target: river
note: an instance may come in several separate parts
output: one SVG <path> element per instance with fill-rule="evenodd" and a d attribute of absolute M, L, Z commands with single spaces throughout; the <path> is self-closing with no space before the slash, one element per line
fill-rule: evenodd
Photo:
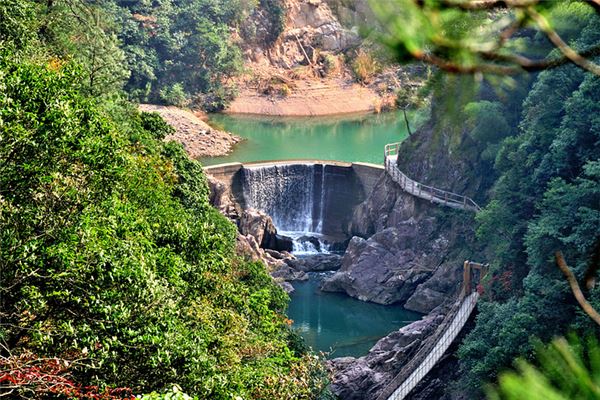
<path fill-rule="evenodd" d="M 382 337 L 397 329 L 421 318 L 421 314 L 406 310 L 399 306 L 385 306 L 373 303 L 360 301 L 344 294 L 323 292 L 319 290 L 320 273 L 311 273 L 309 281 L 299 282 L 292 282 L 295 290 L 290 296 L 291 300 L 288 311 L 288 317 L 294 321 L 293 325 L 308 344 L 316 351 L 328 352 L 328 358 L 351 356 L 357 357 L 366 355 L 370 348 Z"/>
<path fill-rule="evenodd" d="M 399 111 L 393 113 L 328 117 L 302 118 L 214 115 L 210 116 L 210 123 L 217 128 L 229 131 L 246 139 L 228 156 L 200 160 L 206 165 L 234 162 L 295 159 L 311 159 L 366 162 L 382 164 L 384 144 L 405 140 L 408 135 L 403 115 Z M 322 273 L 311 273 L 309 281 L 292 283 L 296 291 L 291 294 L 288 315 L 294 322 L 293 326 L 314 350 L 328 353 L 328 357 L 354 356 L 358 357 L 366 354 L 376 341 L 393 331 L 420 318 L 420 314 L 408 311 L 399 306 L 387 306 L 360 301 L 344 294 L 320 292 L 319 285 Z M 252 206 L 271 215 L 278 230 L 294 237 L 306 234 L 317 237 L 319 233 L 309 232 L 315 229 L 319 232 L 320 221 L 314 221 L 312 198 L 312 193 L 306 193 L 313 186 L 308 178 L 292 184 L 294 195 L 272 196 L 273 187 L 266 185 L 261 170 L 248 174 L 249 186 L 244 188 L 244 192 Z M 408 118 L 413 122 L 418 119 L 418 113 L 411 113 Z M 291 199 L 297 204 L 288 204 Z"/>

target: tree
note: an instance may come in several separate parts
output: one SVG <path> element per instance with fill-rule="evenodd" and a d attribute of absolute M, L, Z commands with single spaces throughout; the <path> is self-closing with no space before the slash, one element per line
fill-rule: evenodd
<path fill-rule="evenodd" d="M 157 116 L 139 115 L 134 106 L 124 103 L 108 106 L 104 98 L 92 98 L 83 88 L 88 76 L 79 65 L 66 62 L 62 64 L 26 60 L 0 51 L 0 265 L 0 365 L 11 356 L 60 373 L 48 377 L 63 382 L 63 364 L 58 370 L 43 363 L 44 359 L 66 360 L 69 380 L 77 388 L 91 386 L 129 387 L 128 392 L 163 391 L 177 382 L 185 392 L 204 398 L 313 398 L 324 389 L 326 375 L 319 359 L 301 350 L 283 315 L 288 297 L 272 280 L 263 264 L 247 261 L 235 254 L 236 227 L 209 205 L 207 183 L 200 164 L 190 159 L 180 145 L 160 140 L 169 130 Z M 14 379 L 25 386 L 11 393 L 12 398 L 45 392 L 30 381 Z M 36 382 L 47 389 L 47 380 Z"/>
<path fill-rule="evenodd" d="M 95 5 L 83 0 L 54 0 L 45 4 L 42 16 L 42 38 L 55 55 L 62 59 L 71 58 L 80 64 L 87 78 L 82 82 L 86 91 L 93 96 L 97 96 L 114 92 L 120 90 L 129 77 L 130 73 L 126 64 L 125 53 L 121 50 L 112 21 L 111 15 L 100 5 Z"/>

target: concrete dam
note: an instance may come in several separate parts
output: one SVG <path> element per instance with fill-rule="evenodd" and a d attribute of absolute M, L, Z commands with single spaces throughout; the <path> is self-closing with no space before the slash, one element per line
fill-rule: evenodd
<path fill-rule="evenodd" d="M 292 161 L 224 164 L 204 168 L 206 172 L 230 186 L 236 201 L 244 209 L 255 208 L 271 216 L 277 229 L 286 232 L 313 232 L 337 238 L 345 238 L 349 236 L 348 227 L 354 210 L 371 192 L 376 182 L 384 171 L 383 166 L 363 163 L 349 163 L 314 160 L 297 160 Z"/>

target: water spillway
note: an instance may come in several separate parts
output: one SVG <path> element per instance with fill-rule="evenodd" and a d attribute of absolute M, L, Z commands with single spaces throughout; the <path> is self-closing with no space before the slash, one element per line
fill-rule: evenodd
<path fill-rule="evenodd" d="M 206 172 L 229 184 L 236 200 L 243 209 L 254 208 L 262 211 L 271 216 L 279 232 L 312 232 L 340 239 L 347 238 L 349 234 L 348 229 L 354 210 L 370 193 L 383 171 L 382 166 L 360 163 L 348 163 L 313 160 L 251 163 L 246 164 L 236 163 L 207 167 Z"/>
<path fill-rule="evenodd" d="M 317 164 L 284 164 L 269 166 L 250 167 L 242 169 L 243 196 L 247 207 L 260 210 L 271 216 L 276 227 L 283 231 L 322 233 L 323 225 L 325 199 L 326 195 L 324 166 Z"/>

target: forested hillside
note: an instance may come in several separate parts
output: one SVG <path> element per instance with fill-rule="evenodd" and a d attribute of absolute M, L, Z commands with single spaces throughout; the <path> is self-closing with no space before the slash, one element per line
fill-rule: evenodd
<path fill-rule="evenodd" d="M 476 328 L 471 333 L 461 352 L 472 385 L 479 386 L 481 382 L 494 378 L 497 373 L 510 365 L 515 356 L 528 354 L 533 348 L 532 338 L 536 337 L 546 342 L 558 335 L 564 335 L 573 329 L 583 336 L 600 334 L 598 327 L 581 311 L 554 259 L 555 251 L 562 251 L 576 274 L 581 277 L 590 265 L 599 261 L 594 255 L 600 248 L 600 78 L 573 65 L 568 65 L 539 73 L 524 102 L 517 134 L 504 140 L 497 150 L 494 167 L 498 177 L 491 190 L 488 205 L 478 218 L 477 240 L 487 248 L 484 253 L 494 268 L 494 274 L 487 286 L 487 302 L 481 306 Z M 600 43 L 600 18 L 591 14 L 585 21 L 579 21 L 581 32 L 578 38 L 581 48 Z M 588 299 L 600 309 L 600 290 L 596 287 L 587 293 Z"/>
<path fill-rule="evenodd" d="M 279 2 L 270 0 L 252 1 L 201 0 L 165 1 L 160 2 L 105 0 L 92 2 L 75 0 L 56 0 L 24 3 L 16 0 L 7 0 L 1 7 L 18 14 L 33 12 L 38 20 L 38 31 L 32 31 L 17 20 L 7 17 L 3 23 L 6 29 L 21 29 L 10 34 L 29 35 L 36 32 L 45 45 L 56 56 L 77 60 L 84 69 L 87 90 L 94 95 L 99 95 L 121 87 L 123 83 L 131 98 L 140 101 L 180 105 L 191 102 L 197 106 L 218 109 L 234 94 L 222 85 L 224 80 L 241 71 L 242 61 L 240 46 L 241 38 L 236 32 L 244 33 L 253 27 L 251 15 L 261 12 L 274 22 L 270 34 L 276 36 L 282 25 L 283 9 Z"/>
<path fill-rule="evenodd" d="M 402 167 L 440 185 L 454 184 L 457 191 L 469 193 L 486 207 L 476 216 L 476 242 L 481 251 L 475 256 L 491 264 L 491 272 L 481 286 L 482 295 L 475 327 L 468 335 L 459 351 L 461 380 L 453 388 L 472 397 L 482 397 L 484 385 L 495 382 L 501 372 L 514 366 L 515 357 L 533 358 L 535 344 L 573 333 L 582 338 L 599 338 L 600 329 L 577 303 L 564 275 L 557 266 L 555 253 L 560 250 L 579 282 L 596 280 L 600 257 L 600 78 L 597 67 L 600 42 L 600 16 L 597 9 L 582 1 L 533 2 L 525 6 L 484 4 L 470 8 L 457 5 L 445 7 L 437 3 L 417 5 L 412 1 L 396 0 L 390 8 L 381 7 L 379 14 L 390 30 L 387 41 L 401 62 L 416 58 L 438 67 L 437 77 L 430 85 L 434 94 L 434 114 L 428 126 L 427 142 L 412 137 L 405 149 L 432 155 L 430 170 L 411 162 L 411 154 L 400 156 Z M 563 398 L 586 398 L 578 389 L 576 376 L 565 373 Z M 600 309 L 600 288 L 581 283 L 585 296 L 596 309 Z M 573 52 L 588 56 L 589 63 L 575 62 L 566 55 L 566 46 Z M 547 368 L 569 369 L 566 364 L 555 365 L 544 359 Z M 547 380 L 539 385 L 562 381 L 550 372 Z M 585 351 L 578 347 L 577 361 L 584 359 Z M 565 43 L 558 48 L 556 37 Z M 596 368 L 593 363 L 582 368 Z"/>
<path fill-rule="evenodd" d="M 102 6 L 75 1 L 12 0 L 0 3 L 0 257 L 0 355 L 2 395 L 11 398 L 129 398 L 146 393 L 172 391 L 173 385 L 198 398 L 315 398 L 323 389 L 326 376 L 318 359 L 306 353 L 301 341 L 291 332 L 284 314 L 288 297 L 269 277 L 263 264 L 249 262 L 235 253 L 236 227 L 208 204 L 208 190 L 201 166 L 188 158 L 181 146 L 161 141 L 172 130 L 157 115 L 138 112 L 121 90 L 122 84 L 136 85 L 138 72 L 154 74 L 169 84 L 176 82 L 183 72 L 133 67 L 132 80 L 126 81 L 130 72 Z M 232 2 L 190 1 L 184 16 L 198 19 L 203 5 L 217 9 Z M 186 34 L 169 38 L 172 45 L 194 37 Z M 233 11 L 222 8 L 223 18 L 230 18 Z M 204 89 L 202 77 L 190 77 Z M 204 32 L 222 45 L 215 32 Z"/>

